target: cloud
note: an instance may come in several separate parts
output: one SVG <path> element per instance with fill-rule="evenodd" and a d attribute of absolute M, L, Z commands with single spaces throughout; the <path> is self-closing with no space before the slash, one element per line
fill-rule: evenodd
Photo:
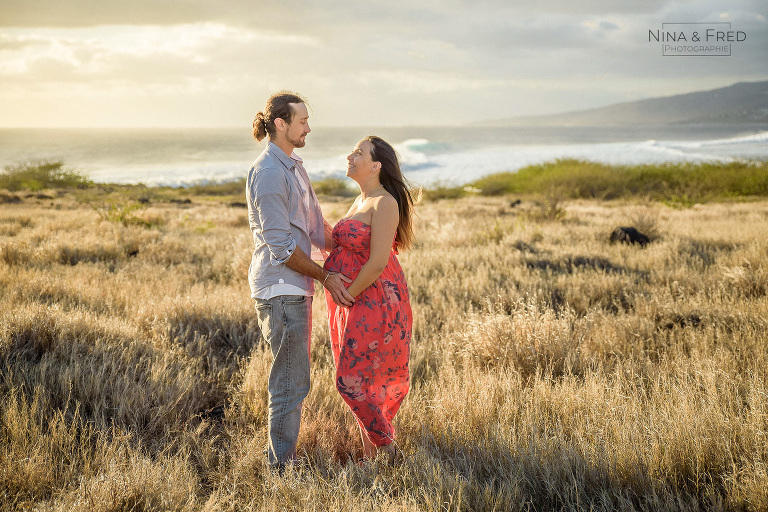
<path fill-rule="evenodd" d="M 444 20 L 495 19 L 513 22 L 521 15 L 536 13 L 546 15 L 562 14 L 627 13 L 652 12 L 668 4 L 670 0 L 647 0 L 643 2 L 617 2 L 613 0 L 592 0 L 588 2 L 575 2 L 568 0 L 545 0 L 528 4 L 513 3 L 506 0 L 421 0 L 417 2 L 392 2 L 384 0 L 369 0 L 363 4 L 349 0 L 330 2 L 319 0 L 287 0 L 280 2 L 245 0 L 230 0 L 225 5 L 205 0 L 182 0 L 174 2 L 158 2 L 154 0 L 101 0 L 97 3 L 90 0 L 5 0 L 0 25 L 22 27 L 81 27 L 118 24 L 137 25 L 151 24 L 170 25 L 214 21 L 245 26 L 261 26 L 282 27 L 288 31 L 292 25 L 310 25 L 307 29 L 312 30 L 319 24 L 338 24 L 349 20 L 351 25 L 376 25 L 383 29 L 396 29 L 400 26 L 427 25 L 435 23 L 444 27 Z"/>
<path fill-rule="evenodd" d="M 610 21 L 601 21 L 599 24 L 599 28 L 605 30 L 616 30 L 621 29 L 619 25 Z"/>
<path fill-rule="evenodd" d="M 7 30 L 0 37 L 0 75 L 5 75 L 5 79 L 38 80 L 42 77 L 53 83 L 84 80 L 95 81 L 117 77 L 140 84 L 166 80 L 170 77 L 200 76 L 221 71 L 222 64 L 233 63 L 245 56 L 257 57 L 279 48 L 284 50 L 293 47 L 312 47 L 317 43 L 310 37 L 286 34 L 248 31 L 219 24 L 202 23 L 191 25 L 178 25 L 169 27 L 147 26 L 105 26 L 80 29 L 43 29 L 30 34 L 23 31 Z"/>
<path fill-rule="evenodd" d="M 178 2 L 91 0 L 5 0 L 0 27 L 0 124 L 9 124 L 9 106 L 44 104 L 50 99 L 78 102 L 82 109 L 107 109 L 109 118 L 140 118 L 137 109 L 150 109 L 145 118 L 170 124 L 190 122 L 186 110 L 205 109 L 208 122 L 238 123 L 242 111 L 251 115 L 274 89 L 290 88 L 306 94 L 327 123 L 355 123 L 376 116 L 398 123 L 422 121 L 424 107 L 433 109 L 430 120 L 476 119 L 492 110 L 498 118 L 604 105 L 608 102 L 689 91 L 768 77 L 768 29 L 761 0 L 731 0 L 725 9 L 722 0 L 655 0 L 639 2 L 544 0 L 523 5 L 505 0 L 422 0 L 415 2 L 290 0 L 279 2 L 232 0 L 224 5 L 204 0 L 185 0 Z M 648 30 L 670 21 L 727 20 L 750 35 L 728 58 L 707 60 L 665 58 L 647 39 Z"/>

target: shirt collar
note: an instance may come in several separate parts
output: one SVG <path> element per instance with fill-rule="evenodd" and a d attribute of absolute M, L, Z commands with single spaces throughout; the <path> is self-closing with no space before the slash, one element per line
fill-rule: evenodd
<path fill-rule="evenodd" d="M 267 148 L 270 154 L 274 155 L 287 169 L 292 169 L 296 162 L 301 163 L 302 161 L 294 152 L 290 157 L 281 149 L 275 144 L 269 140 Z"/>

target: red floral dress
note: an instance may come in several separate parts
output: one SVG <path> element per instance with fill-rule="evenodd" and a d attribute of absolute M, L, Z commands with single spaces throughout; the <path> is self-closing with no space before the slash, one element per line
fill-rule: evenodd
<path fill-rule="evenodd" d="M 336 387 L 373 444 L 377 446 L 385 446 L 392 442 L 395 436 L 392 420 L 409 390 L 409 357 L 412 322 L 412 316 L 406 281 L 393 245 L 386 268 L 377 280 L 356 297 L 352 308 L 336 306 L 330 295 L 326 294 L 331 343 L 336 369 Z M 330 271 L 343 273 L 353 280 L 370 256 L 371 227 L 355 219 L 343 219 L 332 229 L 336 245 L 323 266 Z"/>

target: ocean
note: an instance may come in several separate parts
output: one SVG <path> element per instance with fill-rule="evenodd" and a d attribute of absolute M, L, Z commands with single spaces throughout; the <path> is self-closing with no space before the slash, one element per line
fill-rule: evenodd
<path fill-rule="evenodd" d="M 566 158 L 574 158 L 611 164 L 633 164 L 675 162 L 727 162 L 736 159 L 768 159 L 768 124 L 703 124 L 699 125 L 616 127 L 531 127 L 497 128 L 477 126 L 453 127 L 312 128 L 305 147 L 298 150 L 312 179 L 344 178 L 346 169 L 346 157 L 358 140 L 369 134 L 380 135 L 397 149 L 405 175 L 415 186 L 462 185 L 489 174 L 517 170 L 525 166 Z M 149 186 L 180 186 L 236 180 L 246 175 L 251 163 L 264 147 L 252 139 L 249 126 L 242 129 L 109 129 L 90 130 L 60 129 L 0 129 L 0 163 L 1 167 L 46 160 L 63 161 L 66 169 L 79 172 L 98 182 L 129 184 L 143 183 Z"/>

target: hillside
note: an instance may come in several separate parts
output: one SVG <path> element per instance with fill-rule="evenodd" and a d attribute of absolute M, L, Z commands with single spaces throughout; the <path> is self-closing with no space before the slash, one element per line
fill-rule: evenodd
<path fill-rule="evenodd" d="M 494 126 L 617 126 L 633 124 L 735 123 L 768 122 L 768 81 L 739 83 L 727 87 L 685 94 L 620 103 L 603 107 L 543 116 L 533 116 L 491 121 Z"/>

